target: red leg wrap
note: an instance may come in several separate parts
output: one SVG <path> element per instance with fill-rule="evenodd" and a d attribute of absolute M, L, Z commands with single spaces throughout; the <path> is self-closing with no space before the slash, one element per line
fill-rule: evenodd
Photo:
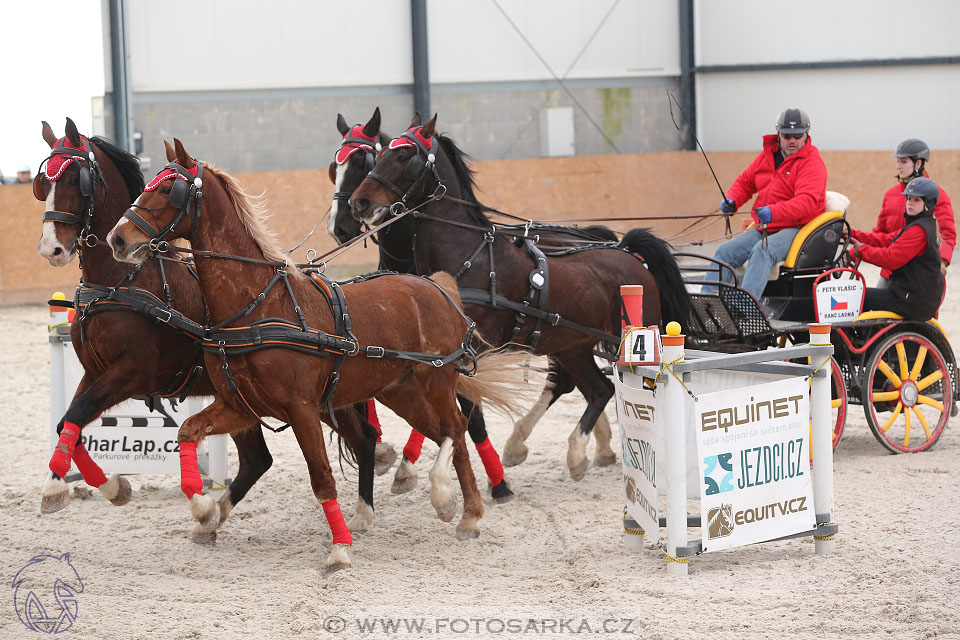
<path fill-rule="evenodd" d="M 193 442 L 185 442 L 180 444 L 180 449 L 181 489 L 189 500 L 193 495 L 202 493 L 203 484 L 199 472 L 196 452 L 198 444 Z"/>
<path fill-rule="evenodd" d="M 75 447 L 80 435 L 81 428 L 77 425 L 71 422 L 65 422 L 58 442 L 48 465 L 51 471 L 62 478 L 68 473 L 74 453 Z"/>
<path fill-rule="evenodd" d="M 417 461 L 421 453 L 422 447 L 424 440 L 424 435 L 415 430 L 411 430 L 410 436 L 403 450 L 403 455 L 409 462 L 414 463 Z"/>
<path fill-rule="evenodd" d="M 494 487 L 502 482 L 504 475 L 502 464 L 499 456 L 488 438 L 482 442 L 475 445 L 489 479 Z"/>
<path fill-rule="evenodd" d="M 89 485 L 95 487 L 99 487 L 107 481 L 107 478 L 102 470 L 90 456 L 88 452 L 82 444 L 78 444 L 75 449 L 73 459 L 85 482 Z"/>
<path fill-rule="evenodd" d="M 375 403 L 374 399 L 372 398 L 367 401 L 367 420 L 377 431 L 378 435 L 377 442 L 382 442 L 382 428 L 376 412 Z"/>
<path fill-rule="evenodd" d="M 332 532 L 333 544 L 339 544 L 344 543 L 352 546 L 352 536 L 346 524 L 339 505 L 337 499 L 331 499 L 321 504 L 325 515 Z"/>

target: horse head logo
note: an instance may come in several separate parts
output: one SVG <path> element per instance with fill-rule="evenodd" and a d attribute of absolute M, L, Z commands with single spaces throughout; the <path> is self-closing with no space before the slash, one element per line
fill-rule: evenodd
<path fill-rule="evenodd" d="M 68 630 L 77 618 L 78 608 L 77 594 L 84 592 L 84 584 L 70 560 L 69 552 L 60 556 L 38 555 L 33 557 L 14 576 L 11 586 L 14 591 L 14 602 L 17 615 L 22 623 L 30 630 L 50 634 L 56 634 Z"/>
<path fill-rule="evenodd" d="M 636 503 L 638 490 L 635 483 L 634 479 L 628 476 L 625 480 L 625 489 L 627 500 L 631 503 Z"/>
<path fill-rule="evenodd" d="M 715 507 L 708 510 L 708 539 L 713 539 L 721 537 L 725 537 L 731 534 L 735 526 L 732 516 L 732 504 L 722 504 L 718 507 Z"/>

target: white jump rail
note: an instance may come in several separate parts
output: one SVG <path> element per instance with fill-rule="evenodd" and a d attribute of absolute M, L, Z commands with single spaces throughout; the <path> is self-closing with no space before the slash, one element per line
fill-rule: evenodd
<path fill-rule="evenodd" d="M 82 438 L 98 438 L 98 442 L 109 441 L 112 446 L 106 453 L 102 447 L 87 446 L 89 453 L 105 473 L 138 474 L 164 474 L 179 475 L 179 454 L 173 449 L 176 442 L 177 430 L 186 418 L 208 405 L 211 399 L 188 397 L 175 410 L 168 399 L 161 400 L 161 406 L 166 414 L 152 411 L 141 401 L 127 401 L 106 411 L 99 419 L 83 428 Z M 57 311 L 51 314 L 52 323 L 49 328 L 50 358 L 50 454 L 59 440 L 56 429 L 72 399 L 84 371 L 72 346 L 67 311 Z M 210 487 L 214 482 L 223 485 L 229 484 L 227 458 L 227 435 L 218 435 L 205 438 L 207 453 L 200 458 L 201 473 L 205 474 L 204 485 Z M 73 465 L 65 480 L 70 482 L 81 478 Z M 136 452 L 130 448 L 140 446 Z M 154 447 L 150 452 L 144 449 Z"/>
<path fill-rule="evenodd" d="M 830 366 L 823 366 L 833 354 L 829 324 L 810 324 L 811 343 L 777 349 L 729 354 L 684 349 L 684 335 L 678 334 L 663 336 L 662 362 L 670 367 L 618 365 L 617 373 L 624 382 L 630 380 L 634 388 L 643 388 L 643 379 L 656 380 L 656 395 L 664 394 L 659 405 L 663 417 L 656 425 L 663 430 L 666 490 L 666 518 L 659 517 L 659 527 L 667 526 L 665 552 L 668 574 L 688 575 L 689 558 L 699 555 L 703 548 L 703 538 L 687 541 L 687 529 L 701 527 L 700 516 L 687 517 L 688 431 L 695 429 L 693 394 L 722 389 L 687 389 L 693 373 L 714 370 L 773 375 L 784 378 L 810 378 L 810 416 L 812 423 L 812 480 L 816 525 L 813 530 L 782 537 L 777 539 L 811 536 L 815 538 L 815 554 L 833 553 L 838 526 L 833 521 L 834 497 Z M 658 545 L 658 532 L 647 532 L 632 518 L 624 516 L 624 546 L 629 550 L 641 550 L 645 533 Z M 806 359 L 807 365 L 784 361 Z"/>

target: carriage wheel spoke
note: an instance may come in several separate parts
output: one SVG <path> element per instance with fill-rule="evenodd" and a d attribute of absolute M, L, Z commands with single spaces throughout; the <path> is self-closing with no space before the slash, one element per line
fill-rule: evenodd
<path fill-rule="evenodd" d="M 912 370 L 911 370 L 909 378 L 912 380 L 917 380 L 919 375 L 927 353 L 927 348 L 924 346 L 920 346 L 918 350 L 917 356 Z"/>
<path fill-rule="evenodd" d="M 893 371 L 883 360 L 879 360 L 877 367 L 888 379 L 894 386 L 894 387 L 899 388 L 902 384 L 901 380 Z"/>
<path fill-rule="evenodd" d="M 944 410 L 944 405 L 940 402 L 928 396 L 922 395 L 918 395 L 918 403 L 927 405 L 932 407 L 936 409 L 942 413 Z"/>
<path fill-rule="evenodd" d="M 918 390 L 922 390 L 939 380 L 943 377 L 943 373 L 940 369 L 930 374 L 917 382 L 917 386 Z"/>
<path fill-rule="evenodd" d="M 831 408 L 833 409 L 838 408 L 842 406 L 842 399 L 838 398 L 837 399 L 833 399 L 831 402 Z"/>
<path fill-rule="evenodd" d="M 931 433 L 927 421 L 915 405 L 911 409 L 920 423 L 928 440 L 930 439 Z"/>
<path fill-rule="evenodd" d="M 898 402 L 896 407 L 893 413 L 889 419 L 881 426 L 881 430 L 885 433 L 896 420 L 899 416 L 903 408 L 902 402 Z"/>
<path fill-rule="evenodd" d="M 900 377 L 902 379 L 906 379 L 909 371 L 908 368 L 906 354 L 904 345 L 902 342 L 898 342 L 895 346 L 899 363 Z"/>
<path fill-rule="evenodd" d="M 874 392 L 872 395 L 872 402 L 891 401 L 899 399 L 899 391 L 888 391 L 886 392 Z"/>
<path fill-rule="evenodd" d="M 904 448 L 909 446 L 911 427 L 911 413 L 909 410 L 904 412 L 905 422 L 906 423 L 904 437 L 904 442 L 903 444 Z"/>

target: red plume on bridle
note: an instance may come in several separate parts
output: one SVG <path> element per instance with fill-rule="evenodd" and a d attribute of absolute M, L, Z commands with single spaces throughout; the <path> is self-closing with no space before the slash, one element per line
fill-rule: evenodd
<path fill-rule="evenodd" d="M 166 168 L 162 170 L 145 186 L 144 191 L 151 191 L 157 189 L 164 180 L 177 178 L 187 180 L 175 171 L 169 168 Z M 193 176 L 196 177 L 198 172 L 198 164 L 195 163 L 191 169 L 184 169 Z"/>
<path fill-rule="evenodd" d="M 377 154 L 377 142 L 375 137 L 366 135 L 363 131 L 364 125 L 356 125 L 344 136 L 342 144 L 336 155 L 336 164 L 341 165 L 347 162 L 351 155 L 359 149 L 365 148 Z"/>
<path fill-rule="evenodd" d="M 44 170 L 47 179 L 51 182 L 58 180 L 63 174 L 64 170 L 74 161 L 78 158 L 75 156 L 58 153 L 56 149 L 63 148 L 70 149 L 88 154 L 92 149 L 88 146 L 88 138 L 81 137 L 82 146 L 79 147 L 72 144 L 66 136 L 57 141 L 46 163 Z"/>
<path fill-rule="evenodd" d="M 405 147 L 413 147 L 417 146 L 409 139 L 409 135 L 415 137 L 427 151 L 431 150 L 432 143 L 433 139 L 423 137 L 421 132 L 422 126 L 416 126 L 409 129 L 401 136 L 392 140 L 389 145 L 388 149 L 395 149 Z"/>

